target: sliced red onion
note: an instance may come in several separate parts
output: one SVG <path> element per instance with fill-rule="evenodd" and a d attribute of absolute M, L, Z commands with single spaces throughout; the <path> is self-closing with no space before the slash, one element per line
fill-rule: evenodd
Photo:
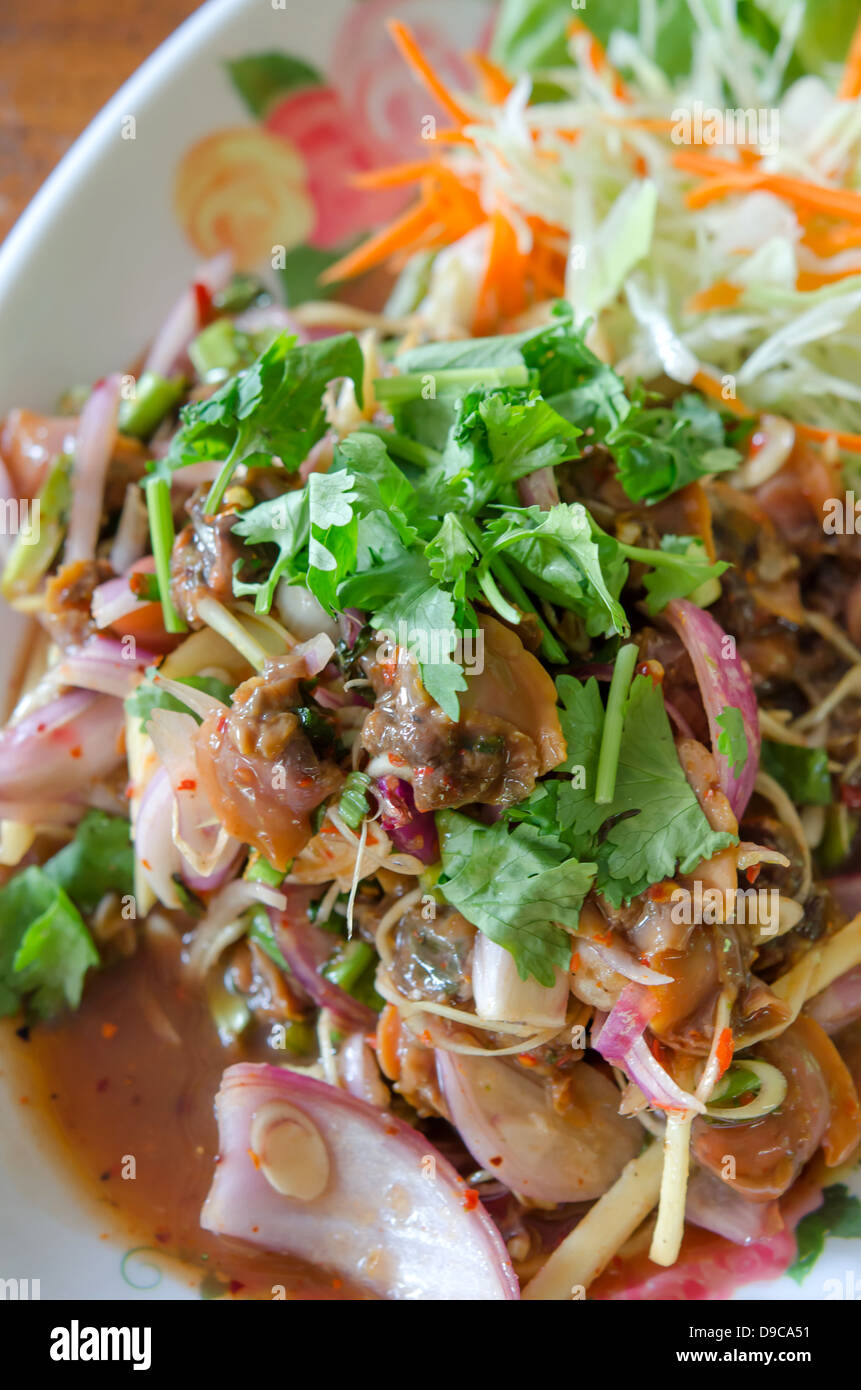
<path fill-rule="evenodd" d="M 239 1064 L 226 1069 L 216 1101 L 219 1136 L 219 1159 L 200 1221 L 204 1229 L 318 1264 L 388 1300 L 399 1301 L 492 1301 L 518 1298 L 518 1285 L 505 1245 L 484 1207 L 467 1200 L 464 1182 L 424 1136 L 391 1115 L 316 1079 L 266 1064 Z"/>
<path fill-rule="evenodd" d="M 433 812 L 420 812 L 416 810 L 411 784 L 402 779 L 390 776 L 377 779 L 374 790 L 381 807 L 380 824 L 397 850 L 413 855 L 423 863 L 430 864 L 438 862 L 440 855 L 435 819 Z"/>
<path fill-rule="evenodd" d="M 60 680 L 69 685 L 123 699 L 134 689 L 147 666 L 157 659 L 153 652 L 137 647 L 131 652 L 119 641 L 93 635 L 79 646 L 67 649 L 58 670 Z"/>
<path fill-rule="evenodd" d="M 282 892 L 261 882 L 247 879 L 236 879 L 213 895 L 208 904 L 206 915 L 195 929 L 187 955 L 188 966 L 201 980 L 227 947 L 244 934 L 245 928 L 242 919 L 248 909 L 260 904 L 270 909 L 283 908 L 287 899 Z"/>
<path fill-rule="evenodd" d="M 225 252 L 198 266 L 194 273 L 191 285 L 186 289 L 172 308 L 150 347 L 143 369 L 167 378 L 185 353 L 189 344 L 203 325 L 200 316 L 200 296 L 194 286 L 201 285 L 210 298 L 225 288 L 233 275 L 233 253 Z"/>
<path fill-rule="evenodd" d="M 130 586 L 128 576 L 121 576 L 105 582 L 94 590 L 92 601 L 92 613 L 97 628 L 102 629 L 113 625 L 125 617 L 141 608 L 144 604 L 133 592 Z"/>
<path fill-rule="evenodd" d="M 324 633 L 336 642 L 339 636 L 339 623 L 329 615 L 312 592 L 303 584 L 289 584 L 283 579 L 276 588 L 275 603 L 281 621 L 295 639 L 303 641 L 313 638 L 320 633 Z"/>
<path fill-rule="evenodd" d="M 499 1058 L 458 1054 L 438 1048 L 436 1054 L 438 1077 L 453 1124 L 476 1161 L 517 1194 L 540 1203 L 594 1200 L 610 1187 L 642 1144 L 638 1125 L 618 1114 L 618 1091 L 612 1081 L 585 1061 L 570 1073 L 570 1111 L 561 1113 L 554 1107 L 549 1089 L 539 1080 L 534 1080 L 523 1067 Z"/>
<path fill-rule="evenodd" d="M 146 554 L 149 536 L 149 521 L 142 488 L 135 483 L 129 483 L 126 488 L 122 510 L 110 553 L 110 565 L 116 573 L 123 574 Z"/>
<path fill-rule="evenodd" d="M 476 936 L 472 957 L 472 985 L 476 1014 L 482 1019 L 501 1022 L 530 1024 L 539 1029 L 555 1026 L 560 1028 L 564 1025 L 570 989 L 570 979 L 566 971 L 557 968 L 555 985 L 543 986 L 531 977 L 525 981 L 520 978 L 513 954 L 480 932 Z"/>
<path fill-rule="evenodd" d="M 366 622 L 365 614 L 360 610 L 354 607 L 345 609 L 338 618 L 342 639 L 348 647 L 352 648 Z"/>
<path fill-rule="evenodd" d="M 118 699 L 76 689 L 33 711 L 18 722 L 0 731 L 0 788 L 8 801 L 58 802 L 81 793 L 114 770 L 122 762 L 123 705 Z"/>
<path fill-rule="evenodd" d="M 669 716 L 682 736 L 686 738 L 693 738 L 694 734 L 689 723 L 675 705 L 665 698 L 665 707 Z"/>
<path fill-rule="evenodd" d="M 646 986 L 660 985 L 673 983 L 673 977 L 657 972 L 637 961 L 620 947 L 600 942 L 594 938 L 578 937 L 576 949 L 580 950 L 584 947 L 595 952 L 601 960 L 618 974 L 636 983 Z"/>
<path fill-rule="evenodd" d="M 826 881 L 832 895 L 837 903 L 850 919 L 857 915 L 861 910 L 861 873 L 838 875 Z"/>
<path fill-rule="evenodd" d="M 182 903 L 174 880 L 181 871 L 183 860 L 171 834 L 174 808 L 174 796 L 166 768 L 160 766 L 150 779 L 141 797 L 134 826 L 135 853 L 146 879 L 159 901 L 168 908 L 179 908 Z"/>
<path fill-rule="evenodd" d="M 203 890 L 223 880 L 241 847 L 239 840 L 227 833 L 218 820 L 206 795 L 199 777 L 195 755 L 195 737 L 198 727 L 193 716 L 156 707 L 148 718 L 147 729 L 159 758 L 168 771 L 175 799 L 172 829 L 174 840 L 190 871 L 186 882 Z M 180 687 L 198 695 L 191 687 Z"/>
<path fill-rule="evenodd" d="M 758 1202 L 745 1199 L 734 1189 L 706 1169 L 701 1168 L 689 1179 L 686 1196 L 685 1219 L 698 1227 L 712 1232 L 735 1244 L 746 1245 L 775 1234 L 784 1227 L 778 1201 Z"/>
<path fill-rule="evenodd" d="M 72 479 L 72 496 L 64 556 L 66 564 L 94 558 L 101 523 L 105 483 L 117 435 L 117 424 L 122 377 L 118 374 L 112 374 L 96 384 L 82 410 L 77 428 Z"/>
<path fill-rule="evenodd" d="M 836 979 L 822 991 L 808 1001 L 805 1010 L 828 1034 L 833 1034 L 861 1018 L 861 965 L 857 965 Z"/>
<path fill-rule="evenodd" d="M 744 665 L 736 649 L 735 639 L 728 636 L 711 615 L 687 600 L 673 600 L 665 609 L 667 618 L 681 639 L 692 661 L 708 721 L 720 786 L 729 801 L 736 818 L 740 819 L 749 801 L 758 771 L 761 740 L 756 696 Z M 748 755 L 743 767 L 733 770 L 726 755 L 717 749 L 722 730 L 717 721 L 725 707 L 737 709 L 741 715 L 747 740 Z"/>
<path fill-rule="evenodd" d="M 271 911 L 270 915 L 276 940 L 296 980 L 317 1007 L 329 1010 L 335 1018 L 348 1028 L 369 1031 L 376 1027 L 377 1017 L 372 1009 L 356 1000 L 339 986 L 320 973 L 320 968 L 332 951 L 332 943 L 308 920 L 305 906 L 309 898 L 303 892 L 302 896 L 289 894 L 285 911 Z"/>
<path fill-rule="evenodd" d="M 519 479 L 517 485 L 520 500 L 524 506 L 537 506 L 543 511 L 548 511 L 561 501 L 553 468 L 545 467 Z"/>
<path fill-rule="evenodd" d="M 338 1051 L 337 1062 L 338 1073 L 347 1091 L 353 1095 L 380 1109 L 389 1108 L 390 1094 L 380 1074 L 374 1051 L 361 1029 L 349 1034 Z"/>
<path fill-rule="evenodd" d="M 664 1110 L 705 1112 L 705 1106 L 691 1093 L 684 1091 L 659 1064 L 649 1049 L 644 1033 L 656 1003 L 641 985 L 631 984 L 625 988 L 610 1013 L 604 1016 L 596 1014 L 591 1037 L 592 1045 L 608 1061 L 620 1067 L 641 1090 L 650 1105 Z"/>

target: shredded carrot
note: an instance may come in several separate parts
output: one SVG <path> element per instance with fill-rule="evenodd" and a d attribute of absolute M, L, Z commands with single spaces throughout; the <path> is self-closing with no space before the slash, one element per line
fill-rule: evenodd
<path fill-rule="evenodd" d="M 796 289 L 805 292 L 814 291 L 826 285 L 835 283 L 854 276 L 861 276 L 861 267 L 843 269 L 832 272 L 820 272 L 800 271 L 796 280 Z"/>
<path fill-rule="evenodd" d="M 596 74 L 609 79 L 612 86 L 613 94 L 620 100 L 631 101 L 630 93 L 620 75 L 608 61 L 604 47 L 582 20 L 575 16 L 568 22 L 567 31 L 568 37 L 582 44 L 589 65 Z"/>
<path fill-rule="evenodd" d="M 808 225 L 802 239 L 805 246 L 823 259 L 842 251 L 861 247 L 861 227 L 849 224 L 822 226 L 821 222 L 817 225 Z"/>
<path fill-rule="evenodd" d="M 505 72 L 495 63 L 477 50 L 467 55 L 469 61 L 479 75 L 482 81 L 484 99 L 490 104 L 502 104 L 510 94 L 514 85 Z"/>
<path fill-rule="evenodd" d="M 819 442 L 825 442 L 830 439 L 834 439 L 838 447 L 848 452 L 861 453 L 861 435 L 848 432 L 833 430 L 793 421 L 797 436 Z"/>
<path fill-rule="evenodd" d="M 739 300 L 743 293 L 743 289 L 727 280 L 718 280 L 713 284 L 689 297 L 684 306 L 685 311 L 689 313 L 699 313 L 706 312 L 716 309 L 733 307 Z"/>
<path fill-rule="evenodd" d="M 353 175 L 350 181 L 356 187 L 373 190 L 397 187 L 418 181 L 427 175 L 432 174 L 440 167 L 438 161 L 421 160 L 401 163 L 359 172 Z"/>
<path fill-rule="evenodd" d="M 411 243 L 418 234 L 425 232 L 434 220 L 432 211 L 425 203 L 421 202 L 355 249 L 330 266 L 320 277 L 320 283 L 326 284 L 353 277 L 378 265 L 394 252 Z"/>
<path fill-rule="evenodd" d="M 687 199 L 689 207 L 704 206 L 706 202 L 731 193 L 759 187 L 773 193 L 791 203 L 853 222 L 861 222 L 861 193 L 788 176 L 745 167 L 739 164 L 691 150 L 680 150 L 673 157 L 674 166 L 681 170 L 710 179 L 711 183 L 694 191 Z"/>
<path fill-rule="evenodd" d="M 716 559 L 716 552 L 710 503 L 705 489 L 699 480 L 695 480 L 682 489 L 680 496 L 684 510 L 686 521 L 702 540 L 709 561 L 713 563 Z"/>
<path fill-rule="evenodd" d="M 851 41 L 840 85 L 838 89 L 838 97 L 843 100 L 855 100 L 861 93 L 861 19 L 859 19 Z"/>
<path fill-rule="evenodd" d="M 471 118 L 469 114 L 454 97 L 422 53 L 411 30 L 402 22 L 392 19 L 387 24 L 388 31 L 403 57 L 427 89 L 448 112 L 459 127 L 467 123 Z"/>
<path fill-rule="evenodd" d="M 725 397 L 722 383 L 704 369 L 699 369 L 694 376 L 691 383 L 705 395 L 716 401 L 731 413 L 743 418 L 749 418 L 755 413 L 735 397 Z"/>
<path fill-rule="evenodd" d="M 490 236 L 487 263 L 479 294 L 474 329 L 478 337 L 490 333 L 499 318 L 513 317 L 525 307 L 525 271 L 524 258 L 518 248 L 516 234 L 510 222 L 501 211 L 496 211 L 490 220 Z"/>
<path fill-rule="evenodd" d="M 719 1069 L 718 1078 L 724 1075 L 733 1058 L 734 1044 L 732 1033 L 729 1028 L 725 1028 L 721 1033 L 716 1051 L 716 1057 Z"/>
<path fill-rule="evenodd" d="M 377 1027 L 377 1055 L 382 1072 L 391 1080 L 397 1080 L 400 1075 L 400 1061 L 398 1050 L 401 1026 L 398 1010 L 391 1003 L 387 1003 L 380 1015 Z"/>

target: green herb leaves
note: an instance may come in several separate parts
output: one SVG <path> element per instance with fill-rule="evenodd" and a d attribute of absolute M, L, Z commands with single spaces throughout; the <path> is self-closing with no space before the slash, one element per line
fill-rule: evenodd
<path fill-rule="evenodd" d="M 524 823 L 511 830 L 504 821 L 488 827 L 452 810 L 436 813 L 444 872 L 436 884 L 447 900 L 493 941 L 512 952 L 522 979 L 532 975 L 544 986 L 554 985 L 554 968 L 569 969 L 571 948 L 569 932 L 577 927 L 581 905 L 594 876 L 595 864 L 576 862 L 559 839 Z"/>
<path fill-rule="evenodd" d="M 833 798 L 827 751 L 823 748 L 808 748 L 764 739 L 761 750 L 761 762 L 763 769 L 777 781 L 797 805 L 829 805 Z"/>
<path fill-rule="evenodd" d="M 556 684 L 564 707 L 559 717 L 568 745 L 567 769 L 575 774 L 558 792 L 558 814 L 561 833 L 581 858 L 593 857 L 598 865 L 595 886 L 616 907 L 679 870 L 690 873 L 699 862 L 735 841 L 731 835 L 712 831 L 679 762 L 661 693 L 646 676 L 636 676 L 625 706 L 614 794 L 610 804 L 595 804 L 598 759 L 605 717 L 594 678 L 584 685 L 571 677 L 561 677 Z"/>
<path fill-rule="evenodd" d="M 797 1252 L 796 1259 L 787 1271 L 794 1280 L 800 1284 L 824 1250 L 826 1237 L 831 1234 L 840 1237 L 861 1237 L 861 1200 L 850 1193 L 845 1184 L 835 1184 L 825 1189 L 822 1206 L 804 1216 L 796 1229 Z"/>

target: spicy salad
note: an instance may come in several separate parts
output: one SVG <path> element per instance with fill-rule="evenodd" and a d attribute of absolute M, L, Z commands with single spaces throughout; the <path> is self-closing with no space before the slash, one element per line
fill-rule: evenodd
<path fill-rule="evenodd" d="M 133 369 L 69 391 L 52 417 L 16 408 L 0 429 L 4 494 L 32 517 L 5 549 L 2 599 L 32 620 L 32 640 L 0 744 L 0 1003 L 44 1076 L 80 1164 L 162 1245 L 199 1267 L 208 1295 L 435 1300 L 724 1297 L 745 1278 L 808 1270 L 827 1233 L 858 1227 L 857 1201 L 845 1186 L 861 1143 L 861 560 L 853 494 L 861 449 L 861 30 L 823 39 L 803 5 L 641 6 L 627 28 L 601 7 L 505 0 L 489 54 L 475 54 L 476 91 L 451 92 L 400 21 L 390 35 L 442 114 L 415 160 L 360 176 L 365 188 L 416 187 L 409 209 L 324 271 L 319 297 L 284 307 L 263 281 L 222 255 L 201 267 Z M 390 286 L 376 311 L 355 307 L 353 282 L 382 268 Z M 117 1182 L 116 1153 L 145 1154 L 138 1183 Z"/>

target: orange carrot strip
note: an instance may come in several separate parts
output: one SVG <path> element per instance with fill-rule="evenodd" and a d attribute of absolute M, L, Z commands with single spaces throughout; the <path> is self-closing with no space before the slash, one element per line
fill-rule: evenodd
<path fill-rule="evenodd" d="M 425 202 L 421 202 L 329 267 L 320 277 L 320 283 L 331 283 L 354 277 L 385 261 L 392 253 L 413 242 L 419 234 L 425 232 L 434 220 L 433 212 Z"/>
<path fill-rule="evenodd" d="M 707 557 L 712 564 L 716 559 L 716 551 L 713 528 L 711 506 L 705 489 L 698 479 L 684 487 L 679 495 L 682 501 L 686 523 L 690 524 L 696 533 L 702 539 Z"/>
<path fill-rule="evenodd" d="M 437 129 L 433 136 L 433 140 L 440 143 L 469 144 L 474 143 L 473 138 L 457 128 L 445 128 L 443 129 Z"/>
<path fill-rule="evenodd" d="M 466 124 L 472 117 L 457 101 L 421 52 L 414 36 L 409 28 L 400 21 L 392 19 L 387 24 L 388 31 L 403 57 L 428 90 L 449 113 L 459 127 Z"/>
<path fill-rule="evenodd" d="M 399 1012 L 391 1003 L 387 1003 L 379 1016 L 376 1035 L 377 1043 L 377 1055 L 382 1072 L 391 1080 L 397 1080 L 400 1074 L 400 1059 L 398 1055 L 398 1045 L 401 1027 Z"/>
<path fill-rule="evenodd" d="M 716 183 L 723 181 L 725 192 L 736 191 L 738 186 L 763 188 L 793 203 L 854 222 L 861 222 L 861 194 L 852 190 L 835 188 L 783 175 L 769 173 L 742 167 L 735 163 L 690 151 L 679 151 L 672 159 L 676 167 L 687 172 L 705 175 Z M 696 190 L 706 196 L 707 190 Z"/>
<path fill-rule="evenodd" d="M 792 1027 L 802 1035 L 803 1042 L 822 1071 L 828 1087 L 831 1109 L 829 1121 L 822 1141 L 826 1164 L 833 1167 L 844 1161 L 853 1151 L 861 1137 L 861 1109 L 851 1074 L 832 1040 L 815 1020 L 801 1013 Z"/>
<path fill-rule="evenodd" d="M 427 175 L 435 172 L 438 164 L 434 161 L 411 161 L 358 172 L 351 177 L 350 181 L 353 186 L 364 189 L 384 189 L 397 187 L 414 182 Z"/>
<path fill-rule="evenodd" d="M 690 296 L 683 307 L 687 313 L 700 313 L 716 309 L 733 307 L 741 297 L 743 293 L 742 288 L 724 279 L 717 281 L 709 287 Z"/>
<path fill-rule="evenodd" d="M 818 256 L 824 258 L 842 251 L 861 247 L 861 227 L 847 224 L 824 227 L 808 227 L 803 237 L 803 243 Z"/>
<path fill-rule="evenodd" d="M 705 369 L 699 369 L 694 376 L 691 383 L 704 394 L 713 399 L 731 413 L 741 418 L 750 418 L 755 413 L 740 401 L 734 398 L 724 398 L 722 384 Z"/>
<path fill-rule="evenodd" d="M 575 16 L 568 22 L 567 33 L 570 38 L 586 41 L 586 53 L 589 64 L 597 75 L 608 77 L 612 82 L 614 96 L 621 100 L 630 101 L 631 95 L 620 75 L 608 61 L 604 47 L 582 20 Z"/>
<path fill-rule="evenodd" d="M 468 60 L 478 73 L 482 80 L 484 99 L 490 103 L 503 103 L 512 90 L 514 84 L 502 69 L 480 52 L 475 51 L 467 54 Z"/>
<path fill-rule="evenodd" d="M 832 272 L 799 271 L 796 282 L 796 289 L 805 292 L 813 291 L 822 287 L 853 276 L 861 276 L 861 267 L 850 269 L 844 269 Z"/>
<path fill-rule="evenodd" d="M 850 44 L 848 56 L 844 68 L 841 82 L 838 91 L 838 98 L 845 100 L 855 100 L 861 93 L 861 19 L 859 19 Z"/>
<path fill-rule="evenodd" d="M 824 428 L 797 422 L 793 422 L 797 437 L 798 436 L 819 442 L 825 442 L 833 438 L 839 447 L 848 452 L 854 452 L 861 453 L 861 435 L 852 433 Z"/>

